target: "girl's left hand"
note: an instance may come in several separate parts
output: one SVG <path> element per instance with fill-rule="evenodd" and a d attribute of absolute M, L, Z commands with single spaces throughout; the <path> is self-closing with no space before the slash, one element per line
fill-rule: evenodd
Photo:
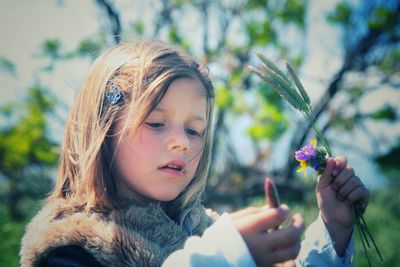
<path fill-rule="evenodd" d="M 335 243 L 335 247 L 338 253 L 343 254 L 352 233 L 353 225 L 353 214 L 351 205 L 359 201 L 365 211 L 368 205 L 369 199 L 369 192 L 360 179 L 355 173 L 352 167 L 347 165 L 347 158 L 343 156 L 339 156 L 335 158 L 329 158 L 323 174 L 319 176 L 319 180 L 317 186 L 317 199 L 319 207 L 321 211 L 321 215 L 330 234 L 332 239 Z"/>

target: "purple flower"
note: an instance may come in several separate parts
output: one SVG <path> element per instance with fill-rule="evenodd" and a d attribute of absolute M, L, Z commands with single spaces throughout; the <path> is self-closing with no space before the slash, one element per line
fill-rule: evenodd
<path fill-rule="evenodd" d="M 317 153 L 315 149 L 316 149 L 316 141 L 314 138 L 309 145 L 305 146 L 299 150 L 295 152 L 295 157 L 297 161 L 303 160 L 307 161 L 313 158 L 316 154 Z"/>

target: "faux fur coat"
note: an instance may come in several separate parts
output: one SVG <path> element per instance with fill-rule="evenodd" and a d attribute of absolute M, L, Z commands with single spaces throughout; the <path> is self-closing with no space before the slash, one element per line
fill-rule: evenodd
<path fill-rule="evenodd" d="M 85 249 L 100 263 L 105 266 L 160 266 L 167 256 L 176 250 L 182 248 L 185 241 L 190 235 L 201 235 L 213 220 L 206 212 L 203 206 L 199 205 L 185 210 L 180 214 L 179 224 L 169 218 L 159 204 L 152 204 L 145 207 L 132 204 L 120 209 L 105 213 L 86 213 L 79 206 L 62 199 L 44 206 L 28 225 L 23 240 L 20 254 L 22 267 L 40 266 L 45 262 L 49 253 L 56 248 L 71 245 L 77 245 Z"/>

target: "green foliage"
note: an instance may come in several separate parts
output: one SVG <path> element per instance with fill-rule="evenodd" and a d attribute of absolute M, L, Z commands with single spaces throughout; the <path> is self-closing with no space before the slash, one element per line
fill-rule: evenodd
<path fill-rule="evenodd" d="M 0 56 L 0 71 L 7 73 L 13 76 L 17 75 L 16 74 L 16 68 L 13 62 L 7 58 L 3 56 Z"/>
<path fill-rule="evenodd" d="M 287 0 L 281 10 L 277 12 L 277 15 L 286 23 L 290 23 L 292 22 L 303 27 L 304 27 L 304 19 L 306 11 L 308 1 L 298 0 Z"/>
<path fill-rule="evenodd" d="M 395 108 L 387 104 L 388 105 L 386 105 L 380 109 L 374 112 L 367 114 L 367 116 L 375 120 L 387 120 L 392 122 L 396 120 L 398 116 Z"/>
<path fill-rule="evenodd" d="M 398 47 L 397 47 L 387 52 L 378 66 L 380 70 L 384 72 L 387 75 L 398 75 L 400 72 L 400 48 Z"/>
<path fill-rule="evenodd" d="M 283 104 L 284 102 L 278 93 L 274 90 L 270 84 L 266 83 L 261 83 L 257 85 L 257 91 L 260 96 L 263 100 L 272 104 L 279 108 L 281 110 L 283 110 Z"/>
<path fill-rule="evenodd" d="M 56 103 L 40 86 L 35 86 L 30 88 L 26 99 L 23 103 L 9 104 L 1 109 L 1 115 L 8 119 L 8 123 L 0 128 L 0 174 L 4 178 L 0 180 L 0 196 L 11 217 L 15 220 L 23 220 L 32 215 L 32 199 L 44 198 L 45 194 L 49 192 L 51 184 L 51 180 L 49 176 L 49 169 L 56 165 L 58 157 L 57 144 L 48 138 L 48 127 L 46 115 L 52 111 Z"/>
<path fill-rule="evenodd" d="M 255 121 L 253 125 L 248 129 L 248 133 L 252 139 L 257 142 L 261 140 L 268 140 L 273 141 L 280 137 L 288 127 L 288 120 L 284 115 L 276 106 L 269 103 L 264 103 L 262 108 L 255 116 Z"/>
<path fill-rule="evenodd" d="M 368 20 L 368 24 L 370 28 L 375 30 L 390 29 L 395 29 L 397 23 L 398 17 L 398 15 L 395 10 L 387 8 L 388 7 L 382 6 L 378 6 L 373 10 L 372 14 L 369 18 Z"/>
<path fill-rule="evenodd" d="M 190 48 L 190 44 L 189 44 L 188 40 L 184 39 L 179 31 L 178 26 L 174 25 L 172 25 L 169 30 L 168 35 L 169 41 L 172 43 L 178 44 L 183 48 L 187 50 Z"/>
<path fill-rule="evenodd" d="M 3 266 L 15 267 L 19 266 L 19 258 L 18 254 L 20 249 L 20 241 L 22 237 L 24 232 L 24 228 L 27 221 L 14 221 L 10 216 L 7 208 L 6 208 L 3 203 L 0 206 L 0 235 L 2 239 L 2 242 L 0 242 L 0 261 Z"/>
<path fill-rule="evenodd" d="M 352 12 L 352 8 L 349 3 L 343 2 L 339 2 L 336 6 L 334 11 L 329 13 L 327 17 L 328 22 L 330 22 L 334 24 L 339 24 L 345 26 L 345 25 L 349 25 L 351 21 Z"/>
<path fill-rule="evenodd" d="M 89 56 L 92 58 L 96 58 L 100 53 L 102 49 L 102 44 L 94 41 L 93 38 L 84 38 L 80 43 L 76 51 L 76 54 L 79 56 Z"/>
<path fill-rule="evenodd" d="M 56 39 L 49 39 L 45 41 L 44 42 L 42 45 L 42 52 L 44 56 L 47 56 L 53 59 L 56 59 L 60 57 L 60 52 L 61 44 L 60 40 Z"/>
<path fill-rule="evenodd" d="M 268 5 L 268 1 L 264 0 L 247 0 L 246 3 L 245 8 L 249 10 L 256 9 L 264 8 Z"/>
<path fill-rule="evenodd" d="M 246 23 L 246 29 L 248 34 L 248 38 L 249 42 L 248 45 L 263 45 L 263 46 L 267 45 L 271 43 L 276 43 L 277 39 L 277 34 L 271 24 L 270 20 L 266 19 L 260 23 L 259 21 L 253 20 L 250 21 Z"/>
<path fill-rule="evenodd" d="M 394 183 L 398 185 L 400 184 L 400 178 L 399 180 L 400 174 L 400 139 L 398 139 L 396 144 L 386 153 L 382 155 L 380 155 L 374 158 L 375 161 L 379 166 L 383 172 L 387 174 L 387 176 L 390 180 L 391 183 Z"/>
<path fill-rule="evenodd" d="M 345 116 L 337 113 L 331 121 L 332 126 L 342 130 L 350 131 L 353 130 L 356 124 L 356 119 L 352 116 Z"/>
<path fill-rule="evenodd" d="M 226 109 L 232 107 L 234 102 L 234 98 L 231 91 L 226 86 L 222 85 L 221 86 L 217 86 L 215 89 L 215 103 L 219 108 Z"/>
<path fill-rule="evenodd" d="M 136 21 L 138 22 L 135 22 L 131 24 L 131 28 L 134 32 L 135 34 L 139 35 L 139 36 L 143 34 L 145 29 L 145 25 L 140 21 Z"/>
<path fill-rule="evenodd" d="M 7 176 L 23 168 L 30 163 L 39 163 L 46 165 L 55 165 L 57 158 L 57 154 L 53 151 L 54 143 L 49 140 L 45 137 L 47 133 L 47 128 L 45 114 L 53 109 L 55 103 L 45 95 L 41 88 L 37 87 L 31 87 L 26 103 L 26 110 L 15 123 L 11 124 L 0 129 L 0 171 Z M 17 112 L 18 105 L 13 106 L 8 106 L 3 115 L 9 116 L 13 112 Z"/>

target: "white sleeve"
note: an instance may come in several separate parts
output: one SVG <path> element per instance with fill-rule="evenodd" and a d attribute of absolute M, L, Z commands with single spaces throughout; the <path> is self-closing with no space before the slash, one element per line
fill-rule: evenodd
<path fill-rule="evenodd" d="M 337 266 L 344 267 L 348 267 L 352 265 L 352 258 L 354 251 L 354 231 L 347 246 L 345 255 L 343 257 L 339 257 L 334 248 L 334 245 L 332 241 L 328 231 L 320 215 L 319 215 L 316 221 L 313 222 L 308 228 L 305 234 L 305 238 L 301 245 L 301 249 L 296 262 L 296 266 L 307 266 L 330 267 Z"/>
<path fill-rule="evenodd" d="M 229 215 L 224 213 L 217 221 L 208 228 L 207 228 L 202 237 L 194 236 L 187 239 L 185 243 L 184 248 L 174 252 L 165 260 L 162 266 L 164 267 L 177 266 L 189 266 L 193 267 L 202 266 L 212 267 L 217 266 L 225 266 L 234 267 L 243 266 L 256 267 L 255 263 L 244 241 L 232 222 Z"/>

